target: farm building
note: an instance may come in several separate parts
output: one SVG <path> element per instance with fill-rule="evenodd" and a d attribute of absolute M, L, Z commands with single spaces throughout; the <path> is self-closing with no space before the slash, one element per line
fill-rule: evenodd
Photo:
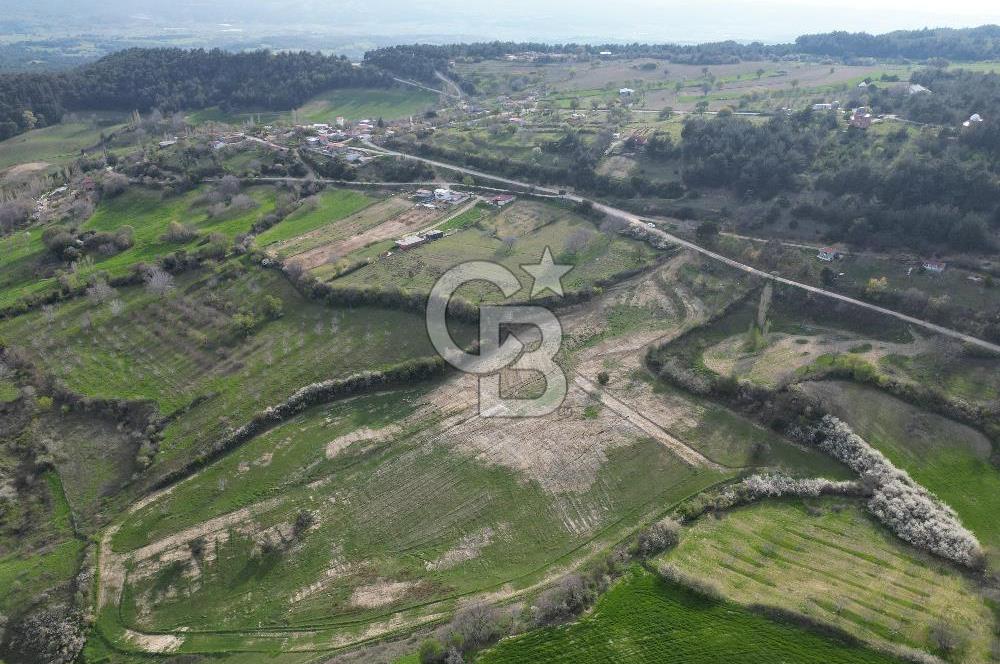
<path fill-rule="evenodd" d="M 943 262 L 935 260 L 925 260 L 922 264 L 923 269 L 928 270 L 926 271 L 937 273 L 941 273 L 945 271 L 947 264 Z"/>
<path fill-rule="evenodd" d="M 512 195 L 508 194 L 501 194 L 488 199 L 488 203 L 496 207 L 501 208 L 515 201 L 516 197 Z"/>
<path fill-rule="evenodd" d="M 444 236 L 444 232 L 438 229 L 432 229 L 425 232 L 423 236 L 427 241 L 431 241 L 439 239 Z"/>
<path fill-rule="evenodd" d="M 622 97 L 631 97 L 634 93 L 634 89 L 628 88 L 626 87 L 619 90 L 619 95 Z"/>
<path fill-rule="evenodd" d="M 980 114 L 974 112 L 967 121 L 963 122 L 963 127 L 969 127 L 979 123 L 983 123 L 983 119 Z"/>
<path fill-rule="evenodd" d="M 419 189 L 414 192 L 413 197 L 416 200 L 420 202 L 427 202 L 432 200 L 435 198 L 435 194 L 431 190 L 425 189 Z"/>
<path fill-rule="evenodd" d="M 439 188 L 434 190 L 434 199 L 438 201 L 453 204 L 459 203 L 467 200 L 468 195 L 460 192 L 456 192 L 445 188 Z"/>
<path fill-rule="evenodd" d="M 817 259 L 828 262 L 841 258 L 842 254 L 834 248 L 830 247 L 824 247 L 817 253 Z"/>
<path fill-rule="evenodd" d="M 407 250 L 421 245 L 428 241 L 426 238 L 418 236 L 408 236 L 396 241 L 395 246 L 401 250 Z"/>

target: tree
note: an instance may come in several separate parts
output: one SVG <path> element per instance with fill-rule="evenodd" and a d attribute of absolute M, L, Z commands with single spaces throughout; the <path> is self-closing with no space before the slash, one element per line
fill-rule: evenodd
<path fill-rule="evenodd" d="M 227 198 L 231 198 L 240 192 L 240 181 L 235 175 L 226 175 L 221 180 L 218 186 L 218 192 Z"/>
<path fill-rule="evenodd" d="M 168 272 L 157 266 L 149 269 L 144 279 L 146 288 L 151 293 L 161 296 L 166 294 L 174 288 L 173 277 Z"/>
<path fill-rule="evenodd" d="M 758 68 L 755 73 L 758 80 L 766 73 L 764 69 L 762 68 Z"/>
<path fill-rule="evenodd" d="M 421 664 L 440 664 L 444 662 L 446 655 L 446 650 L 442 643 L 436 638 L 430 638 L 423 641 L 420 646 L 418 652 L 418 657 Z"/>
<path fill-rule="evenodd" d="M 828 267 L 824 267 L 821 271 L 820 276 L 821 280 L 821 284 L 825 287 L 829 288 L 835 285 L 836 281 L 836 276 L 835 272 Z"/>
<path fill-rule="evenodd" d="M 708 244 L 714 242 L 719 233 L 719 227 L 715 222 L 709 221 L 704 221 L 696 228 L 696 237 L 702 242 Z"/>
<path fill-rule="evenodd" d="M 603 386 L 607 385 L 610 379 L 609 373 L 606 371 L 600 371 L 597 375 L 597 379 L 599 384 Z"/>

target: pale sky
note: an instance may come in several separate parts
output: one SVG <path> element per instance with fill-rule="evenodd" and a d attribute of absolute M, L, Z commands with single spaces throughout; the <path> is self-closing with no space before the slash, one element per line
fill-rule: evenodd
<path fill-rule="evenodd" d="M 503 0 L 171 0 L 0 0 L 0 33 L 4 33 L 4 22 L 25 21 L 44 31 L 75 32 L 166 34 L 172 30 L 193 30 L 201 35 L 245 32 L 249 35 L 304 33 L 386 38 L 403 41 L 421 38 L 431 41 L 520 40 L 598 42 L 603 41 L 634 41 L 691 43 L 729 39 L 772 42 L 789 41 L 799 34 L 838 30 L 878 32 L 929 27 L 965 27 L 1000 22 L 1000 1 L 964 0 L 957 2 L 919 0 Z"/>

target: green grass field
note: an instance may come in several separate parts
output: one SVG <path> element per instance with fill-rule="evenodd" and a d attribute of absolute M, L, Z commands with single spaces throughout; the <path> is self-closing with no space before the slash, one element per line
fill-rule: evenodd
<path fill-rule="evenodd" d="M 434 107 L 439 95 L 409 86 L 401 86 L 387 89 L 337 89 L 317 96 L 297 110 L 300 120 L 322 123 L 332 123 L 339 115 L 350 121 L 382 118 L 386 120 L 394 120 L 420 114 Z"/>
<path fill-rule="evenodd" d="M 271 240 L 269 251 L 274 252 L 280 258 L 288 258 L 330 244 L 347 241 L 399 216 L 413 208 L 413 203 L 402 196 L 393 196 L 360 208 L 355 212 L 339 218 L 322 218 L 310 214 L 307 226 L 312 226 L 311 230 L 281 240 Z M 281 229 L 282 223 L 274 229 L 282 236 L 286 235 Z"/>
<path fill-rule="evenodd" d="M 894 375 L 902 374 L 904 378 L 935 388 L 946 395 L 964 401 L 986 405 L 1000 398 L 1000 358 L 959 355 L 959 357 L 943 355 L 933 351 L 912 357 L 897 355 L 889 355 L 883 358 L 879 365 L 880 369 Z"/>
<path fill-rule="evenodd" d="M 933 492 L 958 512 L 964 525 L 974 532 L 985 547 L 994 567 L 1000 560 L 1000 522 L 995 518 L 1000 505 L 1000 472 L 989 463 L 991 445 L 983 435 L 968 427 L 916 408 L 876 389 L 851 383 L 836 381 L 805 385 L 806 389 L 819 396 L 833 413 L 843 419 L 860 435 L 890 458 L 894 464 L 910 473 L 915 480 Z"/>
<path fill-rule="evenodd" d="M 245 209 L 228 209 L 218 216 L 209 216 L 209 207 L 202 198 L 209 188 L 203 187 L 179 196 L 165 196 L 159 191 L 134 187 L 117 197 L 105 200 L 82 226 L 82 230 L 113 232 L 124 226 L 131 226 L 134 230 L 132 247 L 110 256 L 92 255 L 92 265 L 86 270 L 101 270 L 113 276 L 125 275 L 134 264 L 141 262 L 153 263 L 162 256 L 180 249 L 193 253 L 210 233 L 218 233 L 230 239 L 239 234 L 249 231 L 255 221 L 275 208 L 275 191 L 270 186 L 249 187 L 245 192 L 255 203 L 256 207 Z M 54 270 L 66 267 L 49 254 L 42 242 L 43 227 L 35 226 L 27 231 L 0 239 L 0 306 L 10 305 L 26 295 L 47 292 L 57 287 Z M 173 242 L 161 238 L 174 221 L 183 223 L 199 233 L 198 238 L 185 242 Z M 89 273 L 85 271 L 78 274 L 85 278 Z"/>
<path fill-rule="evenodd" d="M 382 118 L 387 121 L 419 115 L 425 111 L 434 108 L 438 100 L 438 95 L 415 87 L 402 85 L 394 88 L 348 88 L 331 90 L 313 97 L 297 110 L 296 116 L 299 122 L 332 123 L 339 116 L 351 121 Z M 215 107 L 195 111 L 187 116 L 188 121 L 198 125 L 210 122 L 237 124 L 251 120 L 262 123 L 289 122 L 293 119 L 291 111 L 274 111 L 242 109 L 227 112 Z"/>
<path fill-rule="evenodd" d="M 305 204 L 275 226 L 258 235 L 255 242 L 260 246 L 266 246 L 278 242 L 289 240 L 297 236 L 307 233 L 327 224 L 332 223 L 357 212 L 371 204 L 376 200 L 363 193 L 348 189 L 330 189 L 316 195 L 314 203 Z"/>
<path fill-rule="evenodd" d="M 48 593 L 53 599 L 68 596 L 67 587 L 77 572 L 85 542 L 73 536 L 70 507 L 64 495 L 59 475 L 52 470 L 41 475 L 39 485 L 33 496 L 37 501 L 6 509 L 4 518 L 14 525 L 23 516 L 33 519 L 29 530 L 21 532 L 8 542 L 6 537 L 0 539 L 0 608 L 0 612 L 10 615 Z"/>
<path fill-rule="evenodd" d="M 251 187 L 245 191 L 256 203 L 257 207 L 241 210 L 232 208 L 216 218 L 208 215 L 208 206 L 200 200 L 208 188 L 199 189 L 180 196 L 165 198 L 158 192 L 141 189 L 133 189 L 100 205 L 93 216 L 84 225 L 84 229 L 99 231 L 114 231 L 124 225 L 131 225 L 135 230 L 135 243 L 133 247 L 113 256 L 95 261 L 95 267 L 118 275 L 135 263 L 144 261 L 148 262 L 177 249 L 193 249 L 197 247 L 198 239 L 183 244 L 160 239 L 173 220 L 190 226 L 202 234 L 219 233 L 229 238 L 248 231 L 256 220 L 274 209 L 275 195 L 272 187 Z"/>
<path fill-rule="evenodd" d="M 848 645 L 833 638 L 755 615 L 733 604 L 706 598 L 637 567 L 599 600 L 593 612 L 576 623 L 531 632 L 504 641 L 478 658 L 479 664 L 501 664 L 519 662 L 539 662 L 648 664 L 667 662 L 701 663 L 730 662 L 769 664 L 776 662 L 817 663 L 888 663 L 896 660 L 860 647 Z"/>
<path fill-rule="evenodd" d="M 95 122 L 66 122 L 24 133 L 0 142 L 0 170 L 21 164 L 58 165 L 66 163 L 79 157 L 81 149 L 92 147 L 99 142 L 102 134 L 110 134 L 122 125 L 102 126 Z"/>
<path fill-rule="evenodd" d="M 909 548 L 874 522 L 857 502 L 831 499 L 809 501 L 809 510 L 799 501 L 778 501 L 739 509 L 719 519 L 704 518 L 683 533 L 680 545 L 661 559 L 687 574 L 702 578 L 739 603 L 775 606 L 832 624 L 866 641 L 878 644 L 899 643 L 910 647 L 935 651 L 929 632 L 937 625 L 946 625 L 964 646 L 958 662 L 987 662 L 994 628 L 992 613 L 971 582 L 949 566 Z"/>

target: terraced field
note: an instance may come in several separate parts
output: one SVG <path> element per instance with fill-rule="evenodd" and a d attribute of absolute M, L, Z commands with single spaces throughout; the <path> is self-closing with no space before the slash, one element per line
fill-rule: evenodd
<path fill-rule="evenodd" d="M 273 244 L 268 248 L 269 252 L 282 259 L 291 259 L 307 268 L 320 267 L 332 258 L 339 258 L 366 245 L 365 234 L 385 224 L 410 211 L 416 211 L 414 204 L 402 195 L 396 195 L 364 208 L 355 213 L 342 217 L 335 217 L 327 223 L 307 232 Z M 424 217 L 433 218 L 428 209 L 421 208 Z M 415 226 L 410 232 L 418 230 L 420 226 Z M 404 225 L 397 230 L 404 230 Z"/>
<path fill-rule="evenodd" d="M 449 608 L 459 596 L 488 591 L 502 597 L 520 592 L 545 577 L 553 565 L 569 565 L 623 535 L 639 521 L 722 477 L 719 473 L 687 465 L 662 446 L 608 414 L 596 421 L 583 414 L 590 398 L 581 394 L 557 417 L 519 423 L 524 432 L 511 430 L 504 422 L 470 415 L 467 388 L 449 381 L 438 387 L 371 396 L 316 408 L 264 434 L 127 517 L 113 537 L 105 561 L 123 553 L 122 624 L 141 632 L 170 631 L 183 641 L 177 651 L 212 649 L 199 629 L 227 630 L 248 649 L 278 650 L 268 630 L 295 628 L 294 642 L 332 645 L 391 611 L 402 620 Z M 615 435 L 599 450 L 563 449 L 554 438 L 577 439 L 581 430 L 610 429 Z M 309 526 L 295 530 L 301 513 L 310 513 Z M 121 627 L 106 625 L 111 639 Z M 552 441 L 532 451 L 533 441 Z"/>
<path fill-rule="evenodd" d="M 804 389 L 820 398 L 827 408 L 850 424 L 853 429 L 892 460 L 895 465 L 908 471 L 916 480 L 935 493 L 958 512 L 964 524 L 976 534 L 985 547 L 993 565 L 1000 563 L 1000 523 L 996 518 L 1000 505 L 1000 472 L 990 463 L 991 447 L 989 440 L 975 430 L 937 415 L 923 411 L 883 392 L 869 387 L 840 381 L 805 383 Z"/>
<path fill-rule="evenodd" d="M 705 518 L 684 532 L 679 547 L 661 559 L 660 564 L 670 564 L 690 575 L 703 578 L 739 603 L 772 605 L 835 625 L 871 643 L 884 645 L 893 642 L 930 651 L 938 650 L 930 634 L 935 628 L 949 631 L 960 645 L 956 652 L 946 653 L 955 662 L 989 662 L 995 626 L 991 609 L 977 593 L 974 584 L 952 568 L 906 547 L 874 523 L 856 502 L 829 499 L 804 503 L 793 501 L 774 502 L 736 510 L 720 520 Z"/>
<path fill-rule="evenodd" d="M 218 233 L 229 239 L 248 231 L 256 220 L 274 209 L 275 195 L 273 188 L 262 186 L 249 188 L 245 192 L 254 202 L 254 207 L 237 209 L 231 207 L 217 215 L 209 215 L 209 206 L 204 197 L 210 187 L 203 187 L 179 196 L 165 196 L 160 191 L 135 187 L 115 198 L 105 199 L 90 218 L 82 225 L 82 230 L 113 232 L 127 225 L 134 230 L 132 247 L 110 256 L 93 255 L 93 264 L 78 273 L 84 279 L 93 271 L 102 270 L 113 276 L 125 275 L 132 265 L 141 262 L 154 263 L 159 257 L 177 250 L 195 251 L 209 234 Z M 43 226 L 35 226 L 25 232 L 0 238 L 0 306 L 10 305 L 26 295 L 51 291 L 56 288 L 55 269 L 67 267 L 52 258 L 42 242 Z M 199 233 L 200 237 L 182 242 L 172 242 L 163 238 L 172 221 L 183 223 Z"/>
<path fill-rule="evenodd" d="M 668 582 L 641 568 L 633 568 L 627 576 L 599 600 L 593 612 L 578 622 L 528 633 L 502 642 L 476 660 L 484 664 L 539 662 L 647 664 L 658 662 L 736 662 L 767 664 L 786 661 L 801 664 L 836 662 L 850 664 L 895 662 L 893 658 L 791 625 L 760 617 L 730 603 L 710 599 Z"/>

